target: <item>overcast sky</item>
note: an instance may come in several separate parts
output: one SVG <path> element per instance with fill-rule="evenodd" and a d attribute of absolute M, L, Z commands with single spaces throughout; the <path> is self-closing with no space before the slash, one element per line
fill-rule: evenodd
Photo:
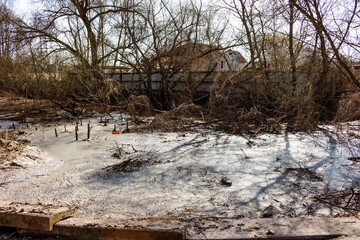
<path fill-rule="evenodd" d="M 13 10 L 18 16 L 22 16 L 26 18 L 26 17 L 30 17 L 31 12 L 37 9 L 37 8 L 41 8 L 41 1 L 43 0 L 12 0 L 14 1 L 9 1 L 10 5 Z M 206 4 L 213 2 L 210 0 L 199 0 Z M 355 35 L 359 34 L 355 31 L 353 31 Z M 350 51 L 349 47 L 344 50 L 348 49 Z M 346 53 L 346 54 L 351 55 L 350 53 Z M 236 24 L 238 24 L 238 21 L 236 21 Z M 213 0 L 214 3 L 216 1 L 214 0 Z"/>
<path fill-rule="evenodd" d="M 28 13 L 26 12 L 31 12 L 32 7 L 31 0 L 14 0 L 13 2 L 13 6 L 12 6 L 15 13 L 19 14 Z"/>

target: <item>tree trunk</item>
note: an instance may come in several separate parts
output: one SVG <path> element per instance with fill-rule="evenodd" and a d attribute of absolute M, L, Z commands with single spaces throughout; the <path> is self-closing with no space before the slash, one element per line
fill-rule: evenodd
<path fill-rule="evenodd" d="M 296 0 L 289 0 L 290 13 L 289 20 L 289 51 L 291 67 L 291 82 L 294 94 L 296 91 L 296 61 L 294 51 L 294 42 L 293 44 L 294 35 L 293 31 L 295 18 L 294 15 L 294 1 Z"/>

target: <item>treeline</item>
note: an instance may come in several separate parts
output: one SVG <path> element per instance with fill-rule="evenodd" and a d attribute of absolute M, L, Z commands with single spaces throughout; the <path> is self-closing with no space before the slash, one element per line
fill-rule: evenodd
<path fill-rule="evenodd" d="M 255 124 L 263 124 L 271 118 L 295 122 L 305 118 L 310 122 L 328 115 L 327 110 L 335 111 L 340 92 L 345 88 L 359 90 L 360 82 L 353 65 L 359 55 L 359 41 L 356 30 L 360 22 L 358 1 L 310 0 L 219 0 L 211 3 L 199 0 L 178 1 L 160 0 L 45 0 L 39 9 L 35 9 L 31 16 L 17 16 L 6 1 L 2 1 L 0 12 L 0 91 L 10 91 L 34 98 L 48 98 L 63 107 L 71 106 L 75 115 L 78 103 L 113 104 L 128 97 L 132 94 L 116 91 L 106 79 L 122 67 L 143 75 L 144 92 L 135 94 L 146 95 L 153 109 L 170 110 L 184 102 L 198 103 L 194 92 L 182 93 L 182 102 L 176 102 L 171 80 L 174 75 L 180 72 L 192 71 L 185 65 L 215 54 L 224 56 L 229 49 L 239 50 L 249 61 L 236 71 L 251 70 L 257 87 L 245 96 L 241 90 L 241 101 L 237 101 L 240 87 L 233 77 L 218 77 L 204 110 L 208 116 L 218 117 L 217 113 L 226 110 L 232 122 L 247 119 L 251 115 Z M 279 88 L 269 87 L 270 74 L 276 71 L 291 72 L 291 81 L 279 81 Z M 321 95 L 321 85 L 334 78 L 337 85 L 343 88 L 329 96 Z M 160 93 L 154 93 L 150 75 L 155 72 L 161 73 Z M 308 80 L 299 80 L 298 72 L 309 74 Z M 177 52 L 180 46 L 189 46 L 184 54 Z M 217 106 L 211 104 L 224 104 L 216 112 Z"/>

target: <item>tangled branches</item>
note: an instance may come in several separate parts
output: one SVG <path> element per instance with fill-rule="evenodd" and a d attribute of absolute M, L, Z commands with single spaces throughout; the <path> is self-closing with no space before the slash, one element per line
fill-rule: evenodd
<path fill-rule="evenodd" d="M 314 198 L 318 201 L 337 208 L 351 215 L 356 215 L 359 211 L 360 213 L 360 188 L 359 184 L 357 184 L 353 186 L 342 191 L 331 192 L 331 193 L 315 196 Z"/>

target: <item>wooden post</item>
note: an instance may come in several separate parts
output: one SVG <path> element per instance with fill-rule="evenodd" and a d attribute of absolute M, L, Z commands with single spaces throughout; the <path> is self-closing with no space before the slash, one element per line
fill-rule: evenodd
<path fill-rule="evenodd" d="M 13 130 L 15 130 L 15 125 L 16 124 L 12 123 Z"/>
<path fill-rule="evenodd" d="M 104 125 L 105 126 L 107 126 L 107 120 L 105 116 Z"/>
<path fill-rule="evenodd" d="M 80 120 L 80 126 L 82 126 L 82 117 Z"/>
<path fill-rule="evenodd" d="M 75 136 L 77 142 L 78 140 L 78 121 L 76 121 L 75 132 Z"/>
<path fill-rule="evenodd" d="M 114 127 L 113 132 L 116 132 L 116 124 L 114 124 Z"/>
<path fill-rule="evenodd" d="M 66 129 L 66 125 L 64 125 L 64 129 L 65 133 L 67 130 Z"/>
<path fill-rule="evenodd" d="M 55 127 L 55 136 L 58 137 L 57 129 Z"/>
<path fill-rule="evenodd" d="M 75 136 L 77 142 L 78 140 L 78 126 L 76 126 L 75 129 Z"/>
<path fill-rule="evenodd" d="M 90 139 L 90 133 L 91 127 L 90 126 L 90 122 L 89 120 L 88 126 L 87 139 Z"/>

